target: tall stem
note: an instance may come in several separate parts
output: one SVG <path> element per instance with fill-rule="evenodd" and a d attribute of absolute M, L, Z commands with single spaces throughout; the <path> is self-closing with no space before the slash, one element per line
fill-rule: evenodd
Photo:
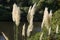
<path fill-rule="evenodd" d="M 15 25 L 14 28 L 14 40 L 18 40 L 18 26 Z"/>

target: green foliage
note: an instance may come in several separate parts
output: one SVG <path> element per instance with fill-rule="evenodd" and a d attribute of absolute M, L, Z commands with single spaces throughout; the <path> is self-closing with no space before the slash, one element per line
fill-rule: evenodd
<path fill-rule="evenodd" d="M 54 0 L 46 0 L 47 3 L 50 4 L 54 2 Z"/>
<path fill-rule="evenodd" d="M 52 19 L 52 23 L 51 21 L 52 26 L 56 26 L 57 24 L 60 25 L 60 10 L 56 10 L 58 11 L 54 12 Z"/>
<path fill-rule="evenodd" d="M 41 32 L 37 33 L 26 40 L 39 40 L 40 34 L 40 33 Z"/>
<path fill-rule="evenodd" d="M 52 29 L 54 29 L 55 30 L 57 25 L 59 25 L 60 26 L 60 9 L 58 10 L 55 12 L 54 12 L 52 20 Z M 60 35 L 60 27 L 59 28 L 59 34 L 56 34 L 56 38 L 59 40 L 60 38 L 59 39 Z"/>
<path fill-rule="evenodd" d="M 37 3 L 41 0 L 32 0 L 33 5 L 35 3 Z"/>

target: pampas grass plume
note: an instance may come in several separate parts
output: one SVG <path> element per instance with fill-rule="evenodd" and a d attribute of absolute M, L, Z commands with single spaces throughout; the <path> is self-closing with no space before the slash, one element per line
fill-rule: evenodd
<path fill-rule="evenodd" d="M 27 17 L 27 19 L 29 23 L 27 31 L 27 35 L 29 38 L 30 34 L 31 30 L 32 32 L 33 26 L 33 19 L 35 12 L 36 6 L 36 2 L 33 6 L 33 7 L 30 6 Z"/>
<path fill-rule="evenodd" d="M 48 8 L 46 7 L 44 12 L 43 19 L 41 26 L 42 29 L 44 25 L 45 27 L 46 25 L 47 30 L 49 26 L 49 19 Z"/>
<path fill-rule="evenodd" d="M 16 26 L 18 26 L 20 22 L 20 9 L 15 3 L 13 6 L 12 17 L 14 23 L 15 21 Z"/>
<path fill-rule="evenodd" d="M 25 23 L 23 26 L 22 32 L 22 36 L 25 36 Z"/>

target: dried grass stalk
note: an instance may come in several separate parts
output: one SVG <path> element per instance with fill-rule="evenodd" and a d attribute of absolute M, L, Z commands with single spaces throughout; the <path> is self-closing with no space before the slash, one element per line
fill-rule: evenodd
<path fill-rule="evenodd" d="M 40 40 L 42 40 L 43 36 L 44 33 L 42 32 L 40 36 Z"/>
<path fill-rule="evenodd" d="M 10 40 L 8 38 L 4 33 L 3 31 L 2 34 L 4 36 L 5 40 Z"/>

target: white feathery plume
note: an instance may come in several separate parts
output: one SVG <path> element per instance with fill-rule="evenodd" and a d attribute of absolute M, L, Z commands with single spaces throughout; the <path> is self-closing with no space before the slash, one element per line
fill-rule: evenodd
<path fill-rule="evenodd" d="M 48 30 L 48 35 L 52 34 L 51 33 L 51 26 Z"/>
<path fill-rule="evenodd" d="M 22 36 L 25 36 L 25 23 L 23 26 L 22 32 Z"/>
<path fill-rule="evenodd" d="M 16 6 L 18 5 L 14 4 L 13 6 L 12 17 L 14 23 L 15 21 L 16 26 L 18 26 L 20 22 L 20 16 L 21 12 L 20 14 L 20 8 Z"/>
<path fill-rule="evenodd" d="M 50 21 L 51 21 L 52 15 L 52 10 L 50 10 L 49 17 L 50 17 Z"/>
<path fill-rule="evenodd" d="M 29 24 L 27 31 L 27 35 L 29 38 L 30 34 L 30 33 L 33 29 L 33 19 L 35 12 L 36 6 L 36 2 L 33 6 L 33 7 L 30 6 L 28 13 L 29 15 L 27 17 Z M 29 20 L 28 18 L 29 16 Z"/>
<path fill-rule="evenodd" d="M 40 40 L 42 40 L 43 36 L 44 33 L 42 32 L 40 36 Z"/>
<path fill-rule="evenodd" d="M 46 6 L 44 13 L 43 19 L 41 27 L 42 29 L 44 24 L 45 27 L 46 25 L 47 30 L 49 26 L 49 19 L 48 8 Z"/>
<path fill-rule="evenodd" d="M 16 12 L 15 17 L 16 21 L 15 22 L 17 26 L 19 25 L 20 21 L 20 8 L 18 6 L 16 10 L 17 10 L 17 14 Z"/>
<path fill-rule="evenodd" d="M 30 14 L 32 7 L 33 6 L 30 6 L 28 11 L 27 18 L 28 22 L 30 22 Z"/>
<path fill-rule="evenodd" d="M 57 25 L 56 29 L 56 33 L 60 33 L 57 31 L 59 30 L 59 26 Z"/>
<path fill-rule="evenodd" d="M 14 23 L 15 21 L 15 17 L 17 6 L 14 2 L 12 13 L 12 18 Z"/>
<path fill-rule="evenodd" d="M 27 27 L 29 27 L 27 30 L 27 37 L 29 37 L 31 32 L 33 28 L 33 25 L 31 24 Z"/>
<path fill-rule="evenodd" d="M 9 40 L 7 36 L 2 32 L 3 37 L 4 35 L 5 40 Z"/>
<path fill-rule="evenodd" d="M 27 17 L 28 22 L 30 23 L 30 21 L 32 22 L 35 12 L 36 8 L 36 2 L 33 6 L 33 7 L 30 6 Z M 29 20 L 29 19 L 30 19 L 31 20 Z"/>
<path fill-rule="evenodd" d="M 36 3 L 35 3 L 32 8 L 31 11 L 30 15 L 34 15 L 35 13 L 36 7 Z"/>

